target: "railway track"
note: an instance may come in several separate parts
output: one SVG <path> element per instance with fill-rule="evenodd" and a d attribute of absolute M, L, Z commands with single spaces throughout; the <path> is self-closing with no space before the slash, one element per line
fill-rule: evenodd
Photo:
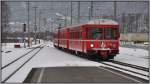
<path fill-rule="evenodd" d="M 144 67 L 136 65 L 134 65 L 130 64 L 117 61 L 113 60 L 110 60 L 106 62 L 107 61 L 103 62 L 105 61 L 98 62 L 100 61 L 94 58 L 87 58 L 87 56 L 81 56 L 77 55 L 74 53 L 69 53 L 75 55 L 79 57 L 88 59 L 89 60 L 101 63 L 102 64 L 107 66 L 103 68 L 106 68 L 110 70 L 112 70 L 118 72 L 122 74 L 124 74 L 128 76 L 132 76 L 130 77 L 135 78 L 138 80 L 143 81 L 141 82 L 146 82 L 146 84 L 149 80 L 149 68 Z"/>
<path fill-rule="evenodd" d="M 12 64 L 18 60 L 22 58 L 31 52 L 40 47 L 40 46 L 34 48 L 33 49 L 19 57 L 5 65 L 0 68 L 3 69 Z"/>
<path fill-rule="evenodd" d="M 107 62 L 99 62 L 105 65 L 105 68 L 107 68 L 121 73 L 126 75 L 131 76 L 137 79 L 142 81 L 147 82 L 149 81 L 149 74 L 148 76 L 149 72 L 149 69 L 147 68 L 135 65 L 125 63 L 117 61 L 111 61 Z"/>
<path fill-rule="evenodd" d="M 5 70 L 6 71 L 13 66 L 16 66 L 18 64 L 20 65 L 16 67 L 18 68 L 14 70 L 7 76 L 2 80 L 2 83 L 4 83 L 9 79 L 18 71 L 28 62 L 44 47 L 44 45 L 40 45 L 40 46 L 34 48 L 30 51 L 16 59 L 11 62 L 7 64 L 1 68 L 2 72 Z M 21 61 L 22 61 L 24 62 L 20 64 Z M 30 54 L 31 54 L 31 55 L 30 56 Z"/>
<path fill-rule="evenodd" d="M 117 61 L 113 60 L 112 60 L 105 62 L 107 61 L 103 62 L 105 61 L 98 62 L 100 61 L 94 58 L 88 58 L 85 56 L 86 57 L 80 56 L 79 57 L 88 59 L 89 60 L 101 63 L 104 65 L 106 65 L 105 69 L 106 68 L 114 71 L 120 72 L 122 74 L 126 74 L 124 75 L 130 76 L 137 79 L 137 80 L 141 80 L 142 82 L 146 82 L 146 84 L 149 80 L 149 74 L 148 76 L 149 72 L 149 68 L 144 67 L 136 65 L 134 65 L 130 64 Z M 77 55 L 73 53 L 73 55 L 79 56 Z"/>
<path fill-rule="evenodd" d="M 114 61 L 116 60 L 112 61 L 109 61 L 113 63 L 122 65 L 127 66 L 138 69 L 140 70 L 149 72 L 149 68 L 144 67 L 136 65 L 132 65 L 132 64 L 125 63 L 118 61 Z"/>

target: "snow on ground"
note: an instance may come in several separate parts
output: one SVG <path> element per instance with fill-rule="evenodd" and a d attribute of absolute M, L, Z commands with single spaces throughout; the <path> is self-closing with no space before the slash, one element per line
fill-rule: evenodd
<path fill-rule="evenodd" d="M 103 66 L 103 65 L 97 62 L 96 62 L 81 58 L 59 50 L 53 47 L 53 43 L 51 42 L 49 42 L 45 43 L 46 46 L 32 59 L 26 64 L 16 73 L 6 82 L 23 82 L 26 77 L 31 70 L 32 68 L 43 67 L 51 67 L 68 66 Z M 148 51 L 141 49 L 135 49 L 120 47 L 120 54 L 118 54 L 115 58 L 115 60 L 127 63 L 141 66 L 148 67 Z M 5 74 L 4 72 L 3 74 Z"/>
<path fill-rule="evenodd" d="M 88 59 L 83 59 L 81 58 L 70 54 L 56 49 L 56 48 L 53 47 L 52 43 L 48 43 L 36 56 L 32 59 L 21 69 L 6 82 L 23 82 L 26 77 L 32 68 L 39 67 L 52 67 L 67 66 L 101 66 L 102 64 L 92 61 L 86 60 Z"/>
<path fill-rule="evenodd" d="M 23 55 L 28 52 L 32 50 L 31 48 L 30 50 L 30 48 L 38 46 L 42 44 L 43 44 L 43 41 L 41 41 L 41 44 L 33 45 L 29 48 L 29 47 L 24 48 L 24 43 L 4 43 L 2 45 L 2 52 L 3 50 L 2 55 L 2 66 L 4 66 L 9 63 Z M 21 48 L 14 48 L 14 45 L 16 44 L 20 44 Z M 27 47 L 27 42 L 26 45 Z"/>
<path fill-rule="evenodd" d="M 129 48 L 122 47 L 118 48 L 120 49 L 120 54 L 117 55 L 114 60 L 122 62 L 136 65 L 146 67 L 148 68 L 149 67 L 148 63 L 149 65 L 148 61 L 149 63 L 149 58 L 148 51 L 147 50 L 134 48 L 135 49 Z"/>
<path fill-rule="evenodd" d="M 14 48 L 14 44 L 16 44 L 16 43 L 7 43 L 5 46 L 2 46 L 2 50 L 3 52 L 2 52 L 2 66 L 6 65 L 6 64 L 10 63 L 12 61 L 17 58 L 24 54 L 30 51 L 31 49 L 28 49 L 28 48 Z M 23 45 L 22 43 L 20 43 L 22 47 Z M 10 52 L 6 53 L 7 51 L 10 51 Z M 17 43 L 18 44 L 18 43 Z"/>
<path fill-rule="evenodd" d="M 2 81 L 5 79 L 12 73 L 16 70 L 23 64 L 31 57 L 33 57 L 31 56 L 39 50 L 39 48 L 38 48 L 36 49 L 32 52 L 28 54 L 28 55 L 24 57 L 19 60 L 15 61 L 14 63 L 7 67 L 3 69 L 2 70 Z"/>

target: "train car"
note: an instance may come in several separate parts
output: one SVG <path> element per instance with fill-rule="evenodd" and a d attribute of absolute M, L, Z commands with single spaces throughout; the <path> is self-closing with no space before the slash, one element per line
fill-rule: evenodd
<path fill-rule="evenodd" d="M 91 21 L 87 23 L 74 26 L 65 27 L 63 28 L 59 28 L 55 31 L 54 40 L 54 46 L 60 49 L 63 49 L 69 52 L 73 52 L 76 54 L 83 54 L 87 56 L 94 57 L 95 57 L 98 59 L 106 60 L 111 59 L 113 59 L 119 52 L 119 39 L 120 35 L 119 31 L 119 27 L 118 23 L 112 20 L 108 19 L 99 19 L 97 20 Z"/>

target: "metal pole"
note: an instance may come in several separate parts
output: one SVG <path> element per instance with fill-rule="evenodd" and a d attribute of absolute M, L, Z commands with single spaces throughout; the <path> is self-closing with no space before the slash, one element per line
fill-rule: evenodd
<path fill-rule="evenodd" d="M 26 24 L 24 22 L 23 27 L 23 38 L 24 48 L 26 48 L 25 37 L 26 28 Z"/>
<path fill-rule="evenodd" d="M 26 48 L 25 39 L 25 31 L 23 31 L 23 36 L 24 48 Z"/>
<path fill-rule="evenodd" d="M 117 15 L 116 6 L 117 8 L 117 3 L 118 2 L 114 1 L 114 20 L 117 20 L 116 13 Z"/>
<path fill-rule="evenodd" d="M 37 29 L 36 20 L 36 11 L 37 7 L 34 7 L 35 11 L 35 22 L 34 26 L 35 34 L 35 45 L 36 43 L 36 33 Z"/>
<path fill-rule="evenodd" d="M 90 7 L 88 7 L 89 11 L 89 22 L 91 18 L 90 19 L 91 16 L 90 11 Z"/>
<path fill-rule="evenodd" d="M 80 23 L 80 1 L 78 1 L 78 23 Z"/>
<path fill-rule="evenodd" d="M 71 26 L 72 24 L 72 0 L 71 2 Z"/>
<path fill-rule="evenodd" d="M 92 12 L 90 12 L 91 14 L 90 18 L 91 16 L 93 19 L 93 1 L 91 1 L 91 5 L 90 9 L 91 7 L 90 11 Z"/>
<path fill-rule="evenodd" d="M 51 22 L 51 27 L 52 31 L 50 32 L 53 32 L 53 22 Z"/>
<path fill-rule="evenodd" d="M 40 25 L 41 20 L 40 22 L 41 18 L 41 13 L 42 13 L 40 9 L 39 18 L 39 35 L 38 33 L 39 41 L 39 45 L 40 43 L 40 31 L 41 23 Z"/>
<path fill-rule="evenodd" d="M 125 17 L 125 13 L 122 13 L 122 29 L 121 33 L 123 33 L 124 35 L 125 31 L 125 22 L 126 24 Z"/>
<path fill-rule="evenodd" d="M 150 28 L 149 28 L 150 26 L 149 18 L 145 17 L 147 18 L 147 22 L 146 20 L 147 24 L 147 29 L 149 29 L 148 32 L 147 30 L 148 36 L 150 37 L 150 33 Z M 148 12 L 147 16 L 149 17 L 150 15 L 150 10 L 149 12 L 150 7 L 149 9 L 150 5 L 150 1 L 148 4 Z M 150 49 L 150 38 L 149 37 L 148 40 L 149 44 L 148 47 L 149 45 L 149 51 Z M 150 55 L 150 52 L 149 53 Z"/>
<path fill-rule="evenodd" d="M 65 10 L 65 14 L 64 17 L 65 15 L 64 21 L 64 25 L 66 28 L 67 24 L 67 10 Z"/>
<path fill-rule="evenodd" d="M 29 0 L 28 3 L 28 23 L 27 21 L 28 27 L 28 47 L 30 47 L 30 37 L 29 24 Z"/>
<path fill-rule="evenodd" d="M 65 28 L 67 25 L 67 19 L 65 15 Z"/>

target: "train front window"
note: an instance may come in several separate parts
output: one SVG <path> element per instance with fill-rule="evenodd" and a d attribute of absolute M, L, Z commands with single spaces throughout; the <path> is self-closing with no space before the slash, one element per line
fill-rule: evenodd
<path fill-rule="evenodd" d="M 117 35 L 117 30 L 113 28 L 105 28 L 104 31 L 105 32 L 104 35 L 105 33 L 104 38 L 107 39 L 116 39 Z"/>
<path fill-rule="evenodd" d="M 101 28 L 90 28 L 87 33 L 88 38 L 91 39 L 103 39 L 103 29 Z"/>
<path fill-rule="evenodd" d="M 101 28 L 91 28 L 90 30 L 89 28 L 87 35 L 89 39 L 103 39 L 103 29 Z"/>
<path fill-rule="evenodd" d="M 87 35 L 88 39 L 100 39 L 98 40 L 105 39 L 116 39 L 117 34 L 116 36 L 117 32 L 117 30 L 113 28 L 91 28 L 89 29 L 88 30 Z"/>

